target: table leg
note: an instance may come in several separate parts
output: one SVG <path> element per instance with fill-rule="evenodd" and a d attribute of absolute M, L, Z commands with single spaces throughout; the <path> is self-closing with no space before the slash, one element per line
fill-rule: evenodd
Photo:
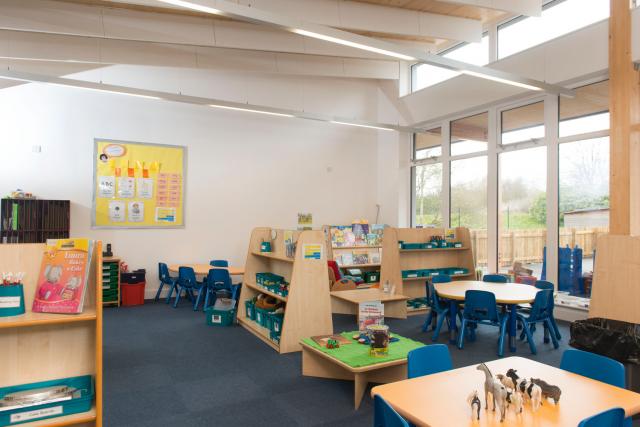
<path fill-rule="evenodd" d="M 367 374 L 366 372 L 354 373 L 354 404 L 355 410 L 358 410 L 362 400 L 368 384 Z"/>
<path fill-rule="evenodd" d="M 457 301 L 452 299 L 453 300 L 449 300 L 449 308 L 450 326 L 449 330 L 450 338 L 450 344 L 457 344 L 457 335 L 458 331 L 457 324 L 457 309 L 458 311 Z"/>
<path fill-rule="evenodd" d="M 509 307 L 508 331 L 509 339 L 509 347 L 511 352 L 515 352 L 516 350 L 517 318 L 517 304 L 510 304 Z"/>

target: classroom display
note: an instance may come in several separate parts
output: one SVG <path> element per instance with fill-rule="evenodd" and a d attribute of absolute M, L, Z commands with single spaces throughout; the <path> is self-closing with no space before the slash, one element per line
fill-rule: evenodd
<path fill-rule="evenodd" d="M 186 148 L 179 146 L 95 139 L 94 144 L 94 188 L 92 225 L 97 228 L 175 228 L 184 226 L 184 180 L 186 172 Z"/>
<path fill-rule="evenodd" d="M 94 248 L 94 241 L 87 239 L 60 239 L 47 246 L 42 256 L 42 262 L 32 309 L 33 312 L 50 313 L 61 313 L 74 314 L 81 313 L 83 309 L 89 275 L 89 268 Z"/>

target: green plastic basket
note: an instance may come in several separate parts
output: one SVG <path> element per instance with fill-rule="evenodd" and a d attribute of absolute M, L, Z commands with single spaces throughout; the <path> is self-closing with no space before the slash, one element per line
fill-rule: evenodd
<path fill-rule="evenodd" d="M 212 307 L 210 307 L 205 310 L 206 315 L 206 319 L 207 325 L 212 326 L 229 326 L 233 324 L 235 313 L 235 309 L 227 310 L 216 310 Z"/>

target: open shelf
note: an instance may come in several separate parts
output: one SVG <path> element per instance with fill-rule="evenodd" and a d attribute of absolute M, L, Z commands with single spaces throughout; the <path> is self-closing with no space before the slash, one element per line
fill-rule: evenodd
<path fill-rule="evenodd" d="M 94 405 L 90 411 L 81 413 L 58 417 L 42 420 L 19 424 L 18 425 L 22 427 L 56 427 L 71 426 L 96 421 L 96 409 Z"/>
<path fill-rule="evenodd" d="M 414 277 L 404 278 L 401 280 L 410 282 L 414 281 L 427 280 L 435 276 L 429 276 L 427 277 Z M 455 278 L 459 278 L 471 276 L 476 273 L 471 272 L 470 273 L 464 274 L 458 274 L 452 275 L 449 277 Z"/>
<path fill-rule="evenodd" d="M 249 281 L 245 280 L 242 284 L 259 292 L 273 297 L 281 301 L 287 302 L 287 297 L 282 296 L 275 293 L 257 285 L 257 284 L 253 283 Z"/>
<path fill-rule="evenodd" d="M 20 316 L 0 317 L 0 329 L 5 328 L 25 327 L 43 325 L 49 325 L 69 323 L 91 321 L 96 320 L 97 316 L 95 308 L 84 308 L 83 313 L 75 314 L 34 313 L 30 311 Z"/>
<path fill-rule="evenodd" d="M 269 337 L 270 331 L 250 319 L 239 317 L 238 322 L 256 336 L 261 339 L 272 347 L 277 351 L 280 351 L 280 346 L 273 341 Z"/>
<path fill-rule="evenodd" d="M 470 249 L 466 247 L 461 247 L 459 248 L 432 248 L 426 249 L 428 248 L 420 249 L 400 249 L 399 251 L 403 253 L 416 252 L 428 252 L 449 251 L 458 251 Z"/>
<path fill-rule="evenodd" d="M 343 250 L 364 249 L 375 249 L 383 247 L 380 245 L 372 245 L 370 246 L 364 245 L 360 246 L 332 246 L 332 249 L 337 250 Z"/>
<path fill-rule="evenodd" d="M 265 252 L 253 251 L 252 254 L 258 256 L 276 260 L 292 263 L 294 262 L 294 259 L 272 253 Z"/>
<path fill-rule="evenodd" d="M 342 269 L 353 268 L 372 268 L 379 267 L 382 265 L 379 263 L 370 264 L 372 263 L 368 264 L 362 264 L 342 265 L 338 265 L 338 267 Z"/>

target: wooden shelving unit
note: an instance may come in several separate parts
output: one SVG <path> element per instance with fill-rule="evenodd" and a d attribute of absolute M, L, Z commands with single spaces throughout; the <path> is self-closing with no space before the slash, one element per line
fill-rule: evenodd
<path fill-rule="evenodd" d="M 322 227 L 325 237 L 326 244 L 328 249 L 328 259 L 339 261 L 339 256 L 345 252 L 356 252 L 360 251 L 369 253 L 377 252 L 379 258 L 382 259 L 382 245 L 362 245 L 340 246 L 334 245 L 332 240 L 331 233 L 332 226 L 326 225 Z M 369 271 L 379 269 L 381 268 L 381 262 L 374 263 L 372 262 L 364 263 L 360 264 L 354 263 L 346 265 L 338 262 L 339 269 L 360 269 Z M 379 286 L 376 282 L 375 287 Z"/>
<path fill-rule="evenodd" d="M 114 257 L 109 257 L 107 258 L 103 258 L 102 263 L 102 285 L 103 305 L 106 306 L 114 305 L 120 307 L 121 295 L 120 271 L 121 259 Z M 115 294 L 115 299 L 112 298 Z"/>
<path fill-rule="evenodd" d="M 403 241 L 409 243 L 428 242 L 432 236 L 441 236 L 445 234 L 445 230 L 440 228 L 393 228 L 389 227 L 384 230 L 383 245 L 383 254 L 380 283 L 384 283 L 388 280 L 390 284 L 397 286 L 394 293 L 404 295 L 411 299 L 426 296 L 426 277 L 402 278 L 402 270 L 412 270 L 437 268 L 461 267 L 469 270 L 468 274 L 452 275 L 453 280 L 471 280 L 475 275 L 475 260 L 471 244 L 469 229 L 462 227 L 455 228 L 455 241 L 462 242 L 462 248 L 406 249 L 400 249 L 397 241 Z M 407 315 L 427 312 L 425 308 L 407 310 Z"/>
<path fill-rule="evenodd" d="M 277 351 L 282 354 L 301 350 L 300 338 L 333 333 L 327 264 L 327 249 L 322 231 L 291 231 L 293 240 L 296 244 L 295 258 L 287 258 L 285 248 L 285 230 L 262 227 L 253 230 L 250 239 L 243 283 L 239 304 L 238 323 Z M 260 293 L 270 295 L 286 303 L 281 335 L 279 344 L 270 339 L 269 331 L 247 317 L 245 303 Z M 256 285 L 256 273 L 271 272 L 284 277 L 290 284 L 288 296 L 284 297 L 268 291 Z M 304 247 L 307 245 L 319 245 L 322 251 L 320 259 L 305 258 Z M 260 244 L 264 241 L 271 241 L 272 253 L 260 253 Z M 272 241 L 272 231 L 276 232 L 276 237 Z"/>
<path fill-rule="evenodd" d="M 47 239 L 69 238 L 70 220 L 70 200 L 19 199 L 3 198 L 0 203 L 0 243 L 45 243 Z"/>
<path fill-rule="evenodd" d="M 0 271 L 22 271 L 26 273 L 24 280 L 25 306 L 27 311 L 24 315 L 0 318 L 0 387 L 92 374 L 95 381 L 95 398 L 92 409 L 88 412 L 53 418 L 19 425 L 24 427 L 102 426 L 102 246 L 100 241 L 96 241 L 90 269 L 90 276 L 83 313 L 77 315 L 65 314 L 31 313 L 31 308 L 33 301 L 43 253 L 45 248 L 45 244 L 22 244 L 0 245 Z"/>

